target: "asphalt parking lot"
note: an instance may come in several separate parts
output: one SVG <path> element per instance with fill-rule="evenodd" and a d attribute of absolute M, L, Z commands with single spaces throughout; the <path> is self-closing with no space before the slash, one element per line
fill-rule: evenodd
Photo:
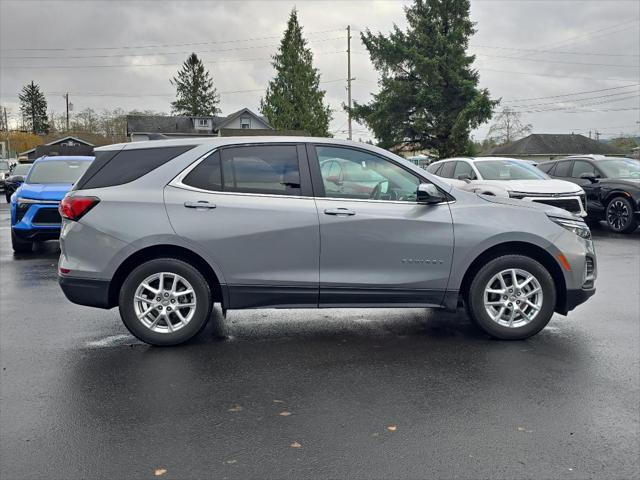
<path fill-rule="evenodd" d="M 524 342 L 492 341 L 472 328 L 463 315 L 423 310 L 265 310 L 230 312 L 225 320 L 218 308 L 207 329 L 193 342 L 176 348 L 153 348 L 135 341 L 120 322 L 117 311 L 101 311 L 73 305 L 65 299 L 56 282 L 57 244 L 45 244 L 29 255 L 14 256 L 10 246 L 8 205 L 0 203 L 0 335 L 1 387 L 0 477 L 4 479 L 45 478 L 316 478 L 638 478 L 640 474 L 640 229 L 630 236 L 614 235 L 601 228 L 594 231 L 600 269 L 596 296 L 566 317 L 556 315 L 544 332 Z"/>

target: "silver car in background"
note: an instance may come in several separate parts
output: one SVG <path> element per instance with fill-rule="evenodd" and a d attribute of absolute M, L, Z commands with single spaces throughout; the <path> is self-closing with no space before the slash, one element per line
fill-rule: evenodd
<path fill-rule="evenodd" d="M 221 303 L 222 309 L 338 307 L 421 307 L 454 309 L 465 304 L 472 320 L 487 333 L 501 339 L 525 339 L 542 330 L 556 311 L 564 315 L 595 293 L 596 259 L 589 229 L 580 218 L 550 205 L 479 195 L 459 190 L 401 158 L 374 146 L 342 140 L 298 137 L 239 137 L 149 141 L 96 148 L 96 160 L 59 206 L 63 219 L 58 281 L 71 302 L 102 308 L 119 307 L 123 322 L 133 335 L 153 345 L 174 345 L 191 339 L 208 321 L 214 301 Z"/>

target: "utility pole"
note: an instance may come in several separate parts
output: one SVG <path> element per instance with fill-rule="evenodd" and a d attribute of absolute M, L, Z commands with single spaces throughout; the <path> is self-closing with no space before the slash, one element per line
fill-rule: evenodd
<path fill-rule="evenodd" d="M 9 127 L 7 117 L 7 111 L 5 106 L 4 108 L 4 125 L 6 133 L 7 149 L 7 158 L 11 158 L 11 149 L 10 138 Z"/>
<path fill-rule="evenodd" d="M 595 137 L 595 140 L 598 141 L 599 141 L 601 133 L 602 132 L 600 132 L 596 130 L 594 133 Z"/>
<path fill-rule="evenodd" d="M 348 102 L 348 139 L 352 141 L 352 117 L 351 113 L 352 99 L 351 94 L 352 96 L 351 81 L 352 81 L 351 74 L 351 35 L 350 24 L 347 27 L 347 63 L 348 75 L 347 80 Z"/>
<path fill-rule="evenodd" d="M 69 131 L 69 94 L 68 92 L 63 96 L 65 96 L 66 104 L 66 131 Z"/>

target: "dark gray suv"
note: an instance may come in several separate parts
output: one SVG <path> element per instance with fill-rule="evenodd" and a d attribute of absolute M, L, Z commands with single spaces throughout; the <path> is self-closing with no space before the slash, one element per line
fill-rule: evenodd
<path fill-rule="evenodd" d="M 483 196 L 457 190 L 411 163 L 384 150 L 364 144 L 332 139 L 285 137 L 157 140 L 96 148 L 96 160 L 59 206 L 63 218 L 59 280 L 65 295 L 75 303 L 102 308 L 118 307 L 125 326 L 138 338 L 153 345 L 174 345 L 192 338 L 206 325 L 214 302 L 220 302 L 223 310 L 266 307 L 285 308 L 334 307 L 440 307 L 453 310 L 463 303 L 476 324 L 492 336 L 504 339 L 524 339 L 543 329 L 555 311 L 564 315 L 595 293 L 596 258 L 588 227 L 579 217 L 550 206 L 511 199 Z"/>

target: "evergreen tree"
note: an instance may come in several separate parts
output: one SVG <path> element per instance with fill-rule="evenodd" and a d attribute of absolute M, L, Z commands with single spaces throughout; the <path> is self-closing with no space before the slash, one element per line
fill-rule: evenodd
<path fill-rule="evenodd" d="M 302 29 L 298 22 L 297 13 L 295 7 L 291 13 L 286 30 L 280 44 L 278 53 L 274 55 L 272 64 L 276 71 L 276 75 L 269 83 L 265 96 L 260 102 L 260 110 L 274 128 L 281 130 L 302 130 L 314 136 L 329 136 L 328 128 L 332 116 L 330 108 L 324 105 L 325 92 L 319 89 L 320 76 L 317 69 L 312 66 L 312 54 L 302 34 Z"/>
<path fill-rule="evenodd" d="M 47 112 L 47 101 L 39 86 L 32 81 L 32 82 L 24 86 L 19 96 L 20 103 L 20 107 L 25 127 L 34 134 L 45 134 L 49 132 L 49 128 Z"/>
<path fill-rule="evenodd" d="M 176 100 L 171 103 L 173 113 L 180 115 L 193 116 L 212 116 L 221 111 L 218 107 L 219 101 L 219 95 L 213 85 L 213 81 L 209 73 L 205 68 L 202 62 L 195 53 L 192 53 L 183 64 L 176 77 L 169 81 L 176 89 Z"/>
<path fill-rule="evenodd" d="M 367 105 L 354 102 L 353 116 L 367 124 L 373 131 L 383 147 L 387 148 L 407 142 L 416 148 L 434 150 L 441 159 L 465 152 L 470 144 L 469 135 L 471 130 L 491 118 L 493 108 L 498 102 L 491 100 L 487 89 L 478 89 L 479 74 L 471 67 L 475 57 L 466 53 L 470 37 L 475 33 L 474 26 L 469 17 L 470 0 L 415 0 L 414 4 L 404 10 L 409 24 L 407 31 L 401 31 L 396 25 L 388 37 L 381 34 L 375 35 L 368 30 L 360 35 L 380 76 L 380 90 Z"/>

